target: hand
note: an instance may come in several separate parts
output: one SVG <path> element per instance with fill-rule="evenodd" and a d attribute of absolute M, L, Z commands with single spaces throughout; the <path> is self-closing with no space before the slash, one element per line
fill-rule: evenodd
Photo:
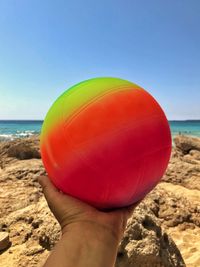
<path fill-rule="evenodd" d="M 124 208 L 117 209 L 113 211 L 105 211 L 107 212 L 100 211 L 93 207 L 75 198 L 68 195 L 62 193 L 55 187 L 47 176 L 42 176 L 37 179 L 42 187 L 42 188 L 49 207 L 52 212 L 59 223 L 61 227 L 62 232 L 63 236 L 69 229 L 77 224 L 83 225 L 83 222 L 91 226 L 88 227 L 93 227 L 97 230 L 101 230 L 106 231 L 112 235 L 118 243 L 121 239 L 126 226 L 127 220 L 130 216 L 137 204 L 137 203 L 128 207 Z"/>

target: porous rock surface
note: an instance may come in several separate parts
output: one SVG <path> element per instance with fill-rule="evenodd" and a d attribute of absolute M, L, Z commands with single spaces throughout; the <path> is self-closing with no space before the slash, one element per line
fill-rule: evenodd
<path fill-rule="evenodd" d="M 200 139 L 182 136 L 177 136 L 175 140 L 176 147 L 174 147 L 168 169 L 162 180 L 157 186 L 140 204 L 135 210 L 132 216 L 128 221 L 127 227 L 122 240 L 119 246 L 116 263 L 116 267 L 138 267 L 142 266 L 151 267 L 164 267 L 179 266 L 196 267 L 200 266 L 200 227 L 200 185 L 199 181 L 200 175 Z M 27 266 L 31 267 L 42 266 L 49 254 L 51 250 L 60 237 L 60 227 L 51 213 L 45 200 L 37 180 L 38 175 L 43 175 L 45 172 L 40 158 L 39 143 L 38 136 L 30 138 L 26 138 L 7 142 L 0 142 L 0 232 L 8 232 L 11 244 L 5 249 L 0 251 L 0 267 L 20 267 Z"/>

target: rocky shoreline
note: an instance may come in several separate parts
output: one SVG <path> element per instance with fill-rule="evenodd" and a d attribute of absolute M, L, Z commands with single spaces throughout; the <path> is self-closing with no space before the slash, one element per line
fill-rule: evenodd
<path fill-rule="evenodd" d="M 116 267 L 138 267 L 142 266 L 151 267 L 169 267 L 178 266 L 196 267 L 200 266 L 200 139 L 180 135 L 175 137 L 174 141 L 175 145 L 167 171 L 162 180 L 157 186 L 141 203 L 136 209 L 129 221 L 118 251 Z M 45 173 L 40 156 L 38 135 L 33 137 L 8 141 L 0 142 L 0 232 L 9 233 L 10 244 L 4 249 L 0 250 L 0 267 L 20 267 L 27 266 L 32 267 L 41 266 L 60 236 L 60 229 L 49 209 L 44 198 L 37 180 L 38 175 L 43 175 Z"/>

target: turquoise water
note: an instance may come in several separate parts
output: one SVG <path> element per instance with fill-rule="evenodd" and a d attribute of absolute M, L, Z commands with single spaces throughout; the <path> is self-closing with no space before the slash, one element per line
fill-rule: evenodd
<path fill-rule="evenodd" d="M 174 136 L 178 134 L 182 134 L 187 135 L 200 137 L 200 120 L 189 120 L 185 121 L 169 121 L 170 125 L 172 136 Z"/>
<path fill-rule="evenodd" d="M 19 121 L 15 120 L 11 121 L 4 121 L 0 120 L 0 140 L 11 140 L 17 138 L 25 137 L 40 133 L 43 121 L 30 121 L 32 120 L 26 121 Z"/>
<path fill-rule="evenodd" d="M 29 136 L 40 133 L 43 121 L 1 121 L 0 119 L 0 140 L 11 140 L 15 138 L 17 138 Z M 169 121 L 172 134 L 172 136 L 174 136 L 180 133 L 182 134 L 200 137 L 200 120 L 195 120 L 197 121 Z"/>

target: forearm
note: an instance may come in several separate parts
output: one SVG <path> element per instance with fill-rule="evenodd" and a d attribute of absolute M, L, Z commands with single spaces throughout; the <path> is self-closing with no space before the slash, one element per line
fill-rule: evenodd
<path fill-rule="evenodd" d="M 115 262 L 117 252 L 118 242 L 114 236 L 110 232 L 105 229 L 101 229 L 101 227 L 83 223 L 82 225 L 74 225 L 69 227 L 62 236 L 51 253 L 44 266 L 45 267 L 95 267 L 113 267 Z"/>

